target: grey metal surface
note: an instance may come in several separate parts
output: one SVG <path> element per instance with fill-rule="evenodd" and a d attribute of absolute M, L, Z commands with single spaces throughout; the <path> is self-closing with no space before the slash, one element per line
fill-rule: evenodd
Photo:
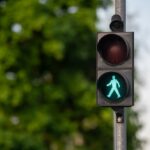
<path fill-rule="evenodd" d="M 124 119 L 123 117 L 122 119 L 115 114 L 117 113 L 114 113 L 114 150 L 126 150 L 126 143 L 127 145 L 126 140 L 126 116 L 125 111 L 122 107 L 123 110 L 122 111 Z M 123 123 L 122 121 L 123 119 Z"/>
<path fill-rule="evenodd" d="M 115 14 L 116 14 L 120 15 L 122 19 L 124 22 L 124 31 L 126 27 L 125 28 L 126 24 L 126 0 L 115 0 Z"/>
<path fill-rule="evenodd" d="M 115 110 L 114 113 L 114 150 L 125 150 L 127 149 L 126 144 L 127 146 L 126 133 L 126 113 L 125 108 L 121 108 L 123 109 L 122 111 L 124 119 L 123 117 L 124 122 L 123 120 L 123 122 L 119 122 L 116 120 L 121 118 L 117 118 L 118 116 L 117 117 Z M 124 22 L 124 32 L 126 29 L 126 0 L 115 0 L 115 14 L 116 14 L 120 15 L 122 19 Z"/>

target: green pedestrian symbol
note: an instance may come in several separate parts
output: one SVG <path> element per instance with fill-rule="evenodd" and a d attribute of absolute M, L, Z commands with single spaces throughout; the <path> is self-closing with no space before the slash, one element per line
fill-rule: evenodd
<path fill-rule="evenodd" d="M 116 78 L 115 75 L 113 75 L 111 80 L 110 81 L 106 86 L 108 87 L 111 86 L 111 88 L 107 96 L 109 99 L 111 97 L 114 92 L 117 96 L 117 98 L 120 98 L 121 96 L 119 92 L 120 84 Z"/>
<path fill-rule="evenodd" d="M 97 82 L 97 86 L 99 93 L 101 97 L 102 100 L 103 98 L 108 102 L 112 102 L 114 101 L 115 103 L 120 102 L 126 97 L 128 93 L 127 94 L 128 90 L 128 84 L 122 74 L 120 74 L 116 72 L 107 72 L 103 74 L 99 77 L 99 78 Z"/>

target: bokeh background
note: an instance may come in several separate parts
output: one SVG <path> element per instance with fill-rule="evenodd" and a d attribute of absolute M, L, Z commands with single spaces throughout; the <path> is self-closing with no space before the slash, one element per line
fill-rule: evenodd
<path fill-rule="evenodd" d="M 96 105 L 95 52 L 96 32 L 109 30 L 110 17 L 115 13 L 112 0 L 57 0 L 0 0 L 0 92 L 0 149 L 3 150 L 105 150 L 113 150 L 113 115 L 111 109 L 101 108 Z M 136 106 L 127 110 L 127 144 L 128 150 L 137 150 L 144 149 L 147 139 L 143 133 L 145 124 L 142 120 L 142 114 L 141 106 L 147 106 L 141 104 L 141 98 L 140 94 L 142 91 L 140 87 L 144 87 L 149 82 L 144 83 L 139 73 L 143 67 L 141 57 L 140 42 L 136 46 L 136 94 Z M 129 9 L 127 29 L 133 29 L 132 31 L 139 33 L 139 27 L 141 27 L 136 19 L 137 13 L 130 11 L 138 7 L 128 0 L 127 5 L 127 11 Z M 148 58 L 148 51 L 144 50 L 145 55 L 142 58 Z M 138 42 L 142 36 L 136 36 Z M 142 18 L 139 14 L 137 18 Z M 136 11 L 140 14 L 139 10 Z"/>

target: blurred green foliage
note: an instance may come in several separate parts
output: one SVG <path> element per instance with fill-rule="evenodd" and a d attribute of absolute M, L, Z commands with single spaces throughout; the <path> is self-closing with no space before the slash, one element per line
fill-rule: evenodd
<path fill-rule="evenodd" d="M 96 8 L 101 7 L 106 8 L 110 2 L 109 0 L 67 0 L 69 1 L 61 0 L 0 0 L 0 65 L 0 149 L 3 150 L 105 150 L 113 150 L 113 141 L 112 114 L 110 110 L 100 108 L 96 106 L 96 100 L 95 93 L 96 89 L 95 80 L 95 45 L 96 29 L 95 25 L 96 21 Z M 129 150 L 134 150 L 136 147 L 136 139 L 135 137 L 138 126 L 135 122 L 129 121 L 130 128 L 129 137 Z"/>

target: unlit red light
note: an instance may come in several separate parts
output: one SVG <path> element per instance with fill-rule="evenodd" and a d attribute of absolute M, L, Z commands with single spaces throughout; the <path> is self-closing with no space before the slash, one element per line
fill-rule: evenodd
<path fill-rule="evenodd" d="M 99 47 L 97 47 L 100 54 L 104 60 L 106 62 L 113 65 L 117 65 L 121 64 L 127 60 L 128 58 L 128 50 L 127 46 L 125 42 L 121 37 L 117 35 L 110 34 L 105 36 L 99 41 L 98 46 Z"/>

